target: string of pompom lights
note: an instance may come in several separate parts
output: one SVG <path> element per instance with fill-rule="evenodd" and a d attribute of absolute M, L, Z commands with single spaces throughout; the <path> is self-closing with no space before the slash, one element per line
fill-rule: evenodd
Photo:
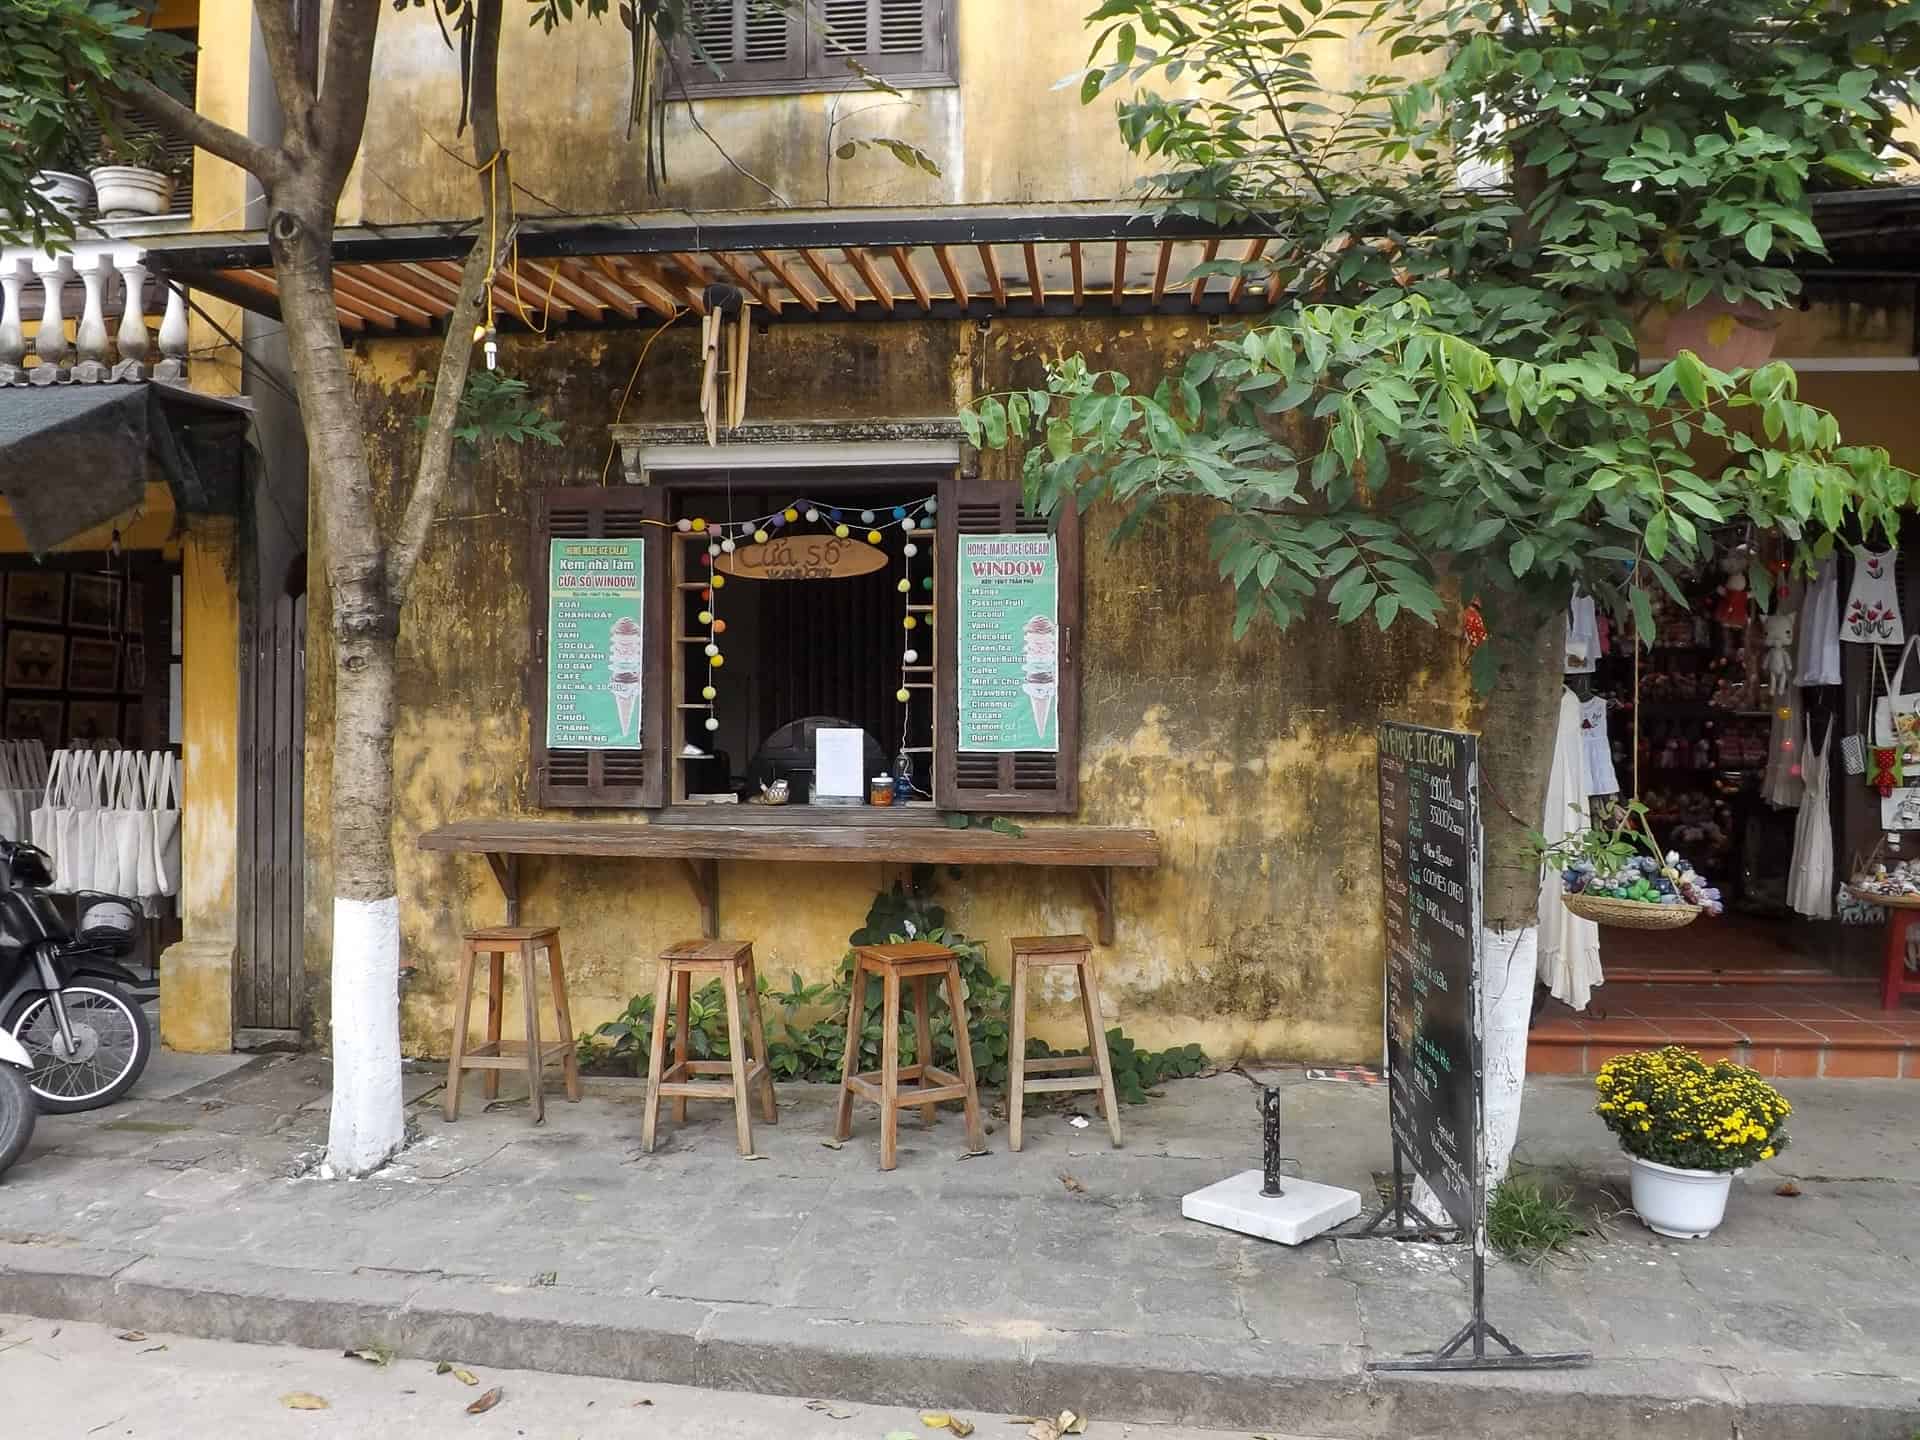
<path fill-rule="evenodd" d="M 696 621 L 708 631 L 704 649 L 710 672 L 700 694 L 708 709 L 703 727 L 710 733 L 718 731 L 716 672 L 726 661 L 719 641 L 727 626 L 719 611 L 718 596 L 728 577 L 715 566 L 721 556 L 735 553 L 742 544 L 764 544 L 807 526 L 824 525 L 835 538 L 846 540 L 858 536 L 875 547 L 885 542 L 887 532 L 897 530 L 906 537 L 901 550 L 907 574 L 897 583 L 907 608 L 901 621 L 910 643 L 903 649 L 901 685 L 895 696 L 905 707 L 911 700 L 907 667 L 918 664 L 918 653 L 910 641 L 919 621 L 912 610 L 914 585 L 910 564 L 919 551 L 918 535 L 932 532 L 938 499 L 931 495 L 896 505 L 857 509 L 798 497 L 765 515 L 742 521 L 709 521 L 703 517 L 683 518 L 674 523 L 680 534 L 701 533 L 709 538 L 703 560 L 713 572 L 700 592 L 702 607 Z M 930 594 L 934 583 L 930 574 L 921 579 L 921 588 Z M 903 715 L 903 744 L 907 723 Z"/>

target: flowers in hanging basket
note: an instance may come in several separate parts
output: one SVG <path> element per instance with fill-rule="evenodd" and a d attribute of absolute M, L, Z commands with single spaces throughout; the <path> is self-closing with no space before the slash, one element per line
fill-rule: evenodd
<path fill-rule="evenodd" d="M 1619 1054 L 1605 1062 L 1595 1077 L 1596 1111 L 1627 1153 L 1641 1159 L 1685 1169 L 1722 1172 L 1742 1169 L 1777 1156 L 1790 1144 L 1782 1125 L 1792 1112 L 1791 1103 L 1754 1071 L 1725 1060 L 1708 1065 L 1698 1053 L 1676 1045 L 1660 1049 Z"/>
<path fill-rule="evenodd" d="M 1594 823 L 1549 846 L 1541 835 L 1534 838 L 1543 861 L 1561 871 L 1565 892 L 1658 905 L 1696 905 L 1711 916 L 1722 913 L 1722 895 L 1675 850 L 1660 852 L 1645 821 L 1646 806 L 1635 801 L 1614 808 L 1609 823 Z"/>

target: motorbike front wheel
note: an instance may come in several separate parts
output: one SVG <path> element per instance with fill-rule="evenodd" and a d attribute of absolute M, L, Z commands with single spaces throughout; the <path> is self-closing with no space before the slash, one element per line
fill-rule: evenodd
<path fill-rule="evenodd" d="M 36 1103 L 26 1075 L 14 1066 L 0 1061 L 0 1175 L 4 1173 L 25 1149 L 33 1133 L 37 1110 Z"/>
<path fill-rule="evenodd" d="M 43 1112 L 59 1114 L 88 1110 L 112 1103 L 131 1087 L 142 1071 L 151 1051 L 151 1032 L 143 1010 L 122 988 L 105 980 L 83 980 L 60 991 L 74 1040 L 72 1053 L 65 1052 L 56 1016 L 45 991 L 28 996 L 9 1019 L 8 1028 L 30 1054 L 33 1066 L 29 1082 Z"/>

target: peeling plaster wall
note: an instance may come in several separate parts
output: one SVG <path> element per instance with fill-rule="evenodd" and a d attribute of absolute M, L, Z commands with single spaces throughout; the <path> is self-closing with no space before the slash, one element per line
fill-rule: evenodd
<path fill-rule="evenodd" d="M 1214 1054 L 1365 1059 L 1378 1053 L 1381 960 L 1372 734 L 1383 715 L 1449 725 L 1464 717 L 1464 687 L 1454 639 L 1419 627 L 1338 632 L 1324 622 L 1232 640 L 1230 592 L 1213 577 L 1202 506 L 1177 506 L 1117 549 L 1108 544 L 1115 516 L 1096 512 L 1086 526 L 1081 822 L 1153 826 L 1164 844 L 1162 869 L 1116 874 L 1117 945 L 1099 953 L 1108 1016 L 1147 1044 L 1199 1040 Z M 504 451 L 461 468 L 403 619 L 396 760 L 396 836 L 404 965 L 416 967 L 402 1013 L 409 1053 L 446 1054 L 458 932 L 502 919 L 502 900 L 482 859 L 422 853 L 417 834 L 456 817 L 526 813 L 529 514 L 538 486 L 597 482 L 608 459 L 606 431 L 645 336 L 630 332 L 509 343 L 504 361 L 566 425 L 566 448 Z M 777 326 L 755 341 L 752 415 L 759 419 L 945 415 L 979 388 L 1034 382 L 1044 356 L 1082 349 L 1148 383 L 1205 333 L 1196 321 L 1001 322 L 985 333 L 957 324 Z M 533 860 L 526 863 L 526 921 L 563 926 L 575 1028 L 597 1025 L 650 983 L 652 957 L 698 929 L 696 908 L 676 866 L 651 861 Z M 828 977 L 892 866 L 722 864 L 723 932 L 752 939 L 768 976 Z M 941 884 L 950 913 L 1005 969 L 1008 934 L 1093 928 L 1081 881 L 1064 872 L 988 868 Z M 365 348 L 357 372 L 377 473 L 389 484 L 411 464 L 431 345 L 391 342 Z M 697 412 L 691 326 L 656 343 L 624 418 L 679 420 Z M 310 638 L 308 814 L 324 817 L 332 720 L 330 640 L 319 617 Z M 308 954 L 316 1016 L 324 1016 L 330 894 L 325 825 L 309 827 Z M 320 563 L 310 614 L 330 613 Z M 1070 1040 L 1064 1007 L 1040 1031 Z"/>

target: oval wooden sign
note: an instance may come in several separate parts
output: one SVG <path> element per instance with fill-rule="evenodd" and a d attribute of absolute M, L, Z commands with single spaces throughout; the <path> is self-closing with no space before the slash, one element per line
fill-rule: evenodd
<path fill-rule="evenodd" d="M 810 534 L 771 539 L 765 543 L 746 546 L 716 558 L 716 568 L 728 576 L 760 580 L 810 580 L 854 577 L 885 568 L 889 558 L 883 548 L 860 538 L 841 539 L 832 535 Z"/>

